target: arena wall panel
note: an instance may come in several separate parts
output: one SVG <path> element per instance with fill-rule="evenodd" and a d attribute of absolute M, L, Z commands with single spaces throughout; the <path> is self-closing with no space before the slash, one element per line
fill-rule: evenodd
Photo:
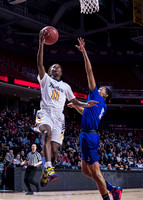
<path fill-rule="evenodd" d="M 56 170 L 59 176 L 59 178 L 55 181 L 48 183 L 46 187 L 41 188 L 41 191 L 63 191 L 82 190 L 94 190 L 98 189 L 94 181 L 88 178 L 82 174 L 80 170 Z M 127 171 L 129 172 L 121 171 L 102 171 L 103 176 L 106 180 L 114 185 L 118 185 L 122 187 L 124 188 L 122 189 L 129 188 L 143 188 L 143 171 Z M 24 179 L 25 169 L 18 168 L 14 168 L 12 169 L 8 169 L 7 174 L 8 175 L 6 179 L 6 187 L 15 191 L 26 191 L 27 189 L 24 183 Z M 41 170 L 38 169 L 37 173 L 35 177 L 35 180 L 39 181 L 40 179 L 41 174 Z M 34 191 L 35 191 L 35 187 L 32 187 Z"/>

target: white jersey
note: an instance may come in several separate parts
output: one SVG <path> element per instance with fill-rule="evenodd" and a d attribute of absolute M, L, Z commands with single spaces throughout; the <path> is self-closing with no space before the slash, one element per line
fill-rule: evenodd
<path fill-rule="evenodd" d="M 41 109 L 45 109 L 50 108 L 50 109 L 55 108 L 57 112 L 63 112 L 64 107 L 66 99 L 67 97 L 68 101 L 69 101 L 75 98 L 75 97 L 72 91 L 70 86 L 66 83 L 61 80 L 59 81 L 52 78 L 46 73 L 45 73 L 43 78 L 40 80 L 39 74 L 38 76 L 38 80 L 40 84 L 41 88 L 41 93 L 42 99 L 40 105 Z"/>

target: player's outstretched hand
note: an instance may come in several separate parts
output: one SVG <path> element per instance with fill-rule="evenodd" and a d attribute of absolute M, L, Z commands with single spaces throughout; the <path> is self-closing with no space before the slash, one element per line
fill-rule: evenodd
<path fill-rule="evenodd" d="M 87 104 L 87 107 L 97 106 L 98 108 L 98 105 L 97 105 L 99 102 L 91 100 L 91 102 L 90 100 Z"/>
<path fill-rule="evenodd" d="M 74 108 L 74 106 L 72 102 L 71 102 L 66 105 L 70 108 Z"/>
<path fill-rule="evenodd" d="M 78 38 L 79 45 L 75 45 L 77 49 L 83 53 L 85 50 L 85 44 L 84 39 L 80 37 L 81 38 Z"/>
<path fill-rule="evenodd" d="M 49 35 L 50 34 L 50 30 L 49 32 L 46 30 L 42 29 L 40 32 L 39 37 L 39 42 L 43 44 L 45 43 L 45 37 Z"/>

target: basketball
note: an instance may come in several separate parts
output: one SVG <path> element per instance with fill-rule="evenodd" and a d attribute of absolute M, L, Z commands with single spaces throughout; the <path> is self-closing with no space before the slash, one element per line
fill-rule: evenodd
<path fill-rule="evenodd" d="M 58 33 L 57 29 L 51 26 L 46 26 L 48 27 L 45 27 L 41 30 L 47 30 L 47 33 L 45 37 L 45 44 L 47 45 L 51 45 L 56 43 L 59 37 L 59 33 Z"/>

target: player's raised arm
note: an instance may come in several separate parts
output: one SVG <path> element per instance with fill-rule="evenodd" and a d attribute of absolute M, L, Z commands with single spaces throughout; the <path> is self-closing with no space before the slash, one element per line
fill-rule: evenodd
<path fill-rule="evenodd" d="M 44 48 L 45 36 L 45 31 L 43 30 L 41 30 L 39 36 L 39 47 L 37 55 L 37 62 L 38 72 L 41 80 L 43 78 L 45 73 L 45 69 L 43 65 L 43 52 Z"/>
<path fill-rule="evenodd" d="M 94 77 L 92 68 L 91 63 L 89 59 L 85 48 L 85 44 L 84 39 L 80 38 L 78 38 L 79 46 L 77 44 L 76 46 L 78 50 L 82 52 L 84 59 L 85 64 L 85 68 L 87 76 L 88 84 L 89 88 L 91 91 L 92 92 L 95 88 L 96 84 L 95 79 Z"/>

